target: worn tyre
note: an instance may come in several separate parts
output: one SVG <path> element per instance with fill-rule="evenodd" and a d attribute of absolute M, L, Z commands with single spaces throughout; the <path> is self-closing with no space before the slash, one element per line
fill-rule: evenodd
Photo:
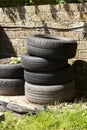
<path fill-rule="evenodd" d="M 7 78 L 5 79 L 12 78 L 10 79 L 15 78 L 23 78 L 24 76 L 23 72 L 24 74 L 24 70 L 21 63 L 19 64 L 0 64 L 0 78 Z M 0 63 L 1 63 L 5 62 L 3 61 L 9 59 L 7 58 L 3 59 L 0 59 Z"/>
<path fill-rule="evenodd" d="M 49 71 L 56 70 L 64 68 L 68 65 L 68 60 L 51 60 L 39 57 L 32 56 L 26 55 L 22 55 L 21 61 L 22 59 L 22 65 L 24 68 L 25 69 L 30 70 L 28 71 L 40 72 L 41 70 L 41 72 L 45 71 Z"/>
<path fill-rule="evenodd" d="M 8 96 L 19 95 L 23 95 L 24 93 L 24 80 L 22 79 L 0 79 L 0 95 Z"/>
<path fill-rule="evenodd" d="M 71 66 L 69 66 L 61 70 L 56 71 L 44 72 L 32 72 L 25 70 L 24 71 L 24 75 L 25 81 L 26 81 L 33 84 L 37 84 L 40 85 L 38 84 L 43 85 L 52 85 L 64 83 L 68 82 L 74 79 L 73 78 L 72 70 Z"/>
<path fill-rule="evenodd" d="M 73 40 L 69 39 L 65 37 L 58 36 L 48 35 L 32 35 L 34 36 L 30 36 L 28 39 L 28 42 L 27 49 L 29 53 L 34 55 L 37 56 L 48 58 L 55 59 L 66 59 L 73 58 L 75 56 L 77 47 L 77 42 Z"/>
<path fill-rule="evenodd" d="M 75 83 L 76 82 L 72 81 L 65 84 L 57 85 L 51 85 L 49 86 L 45 85 L 47 86 L 36 85 L 25 82 L 25 95 L 26 97 L 30 102 L 44 104 L 51 103 L 55 103 L 55 101 L 61 102 L 70 101 L 74 99 L 75 95 Z"/>

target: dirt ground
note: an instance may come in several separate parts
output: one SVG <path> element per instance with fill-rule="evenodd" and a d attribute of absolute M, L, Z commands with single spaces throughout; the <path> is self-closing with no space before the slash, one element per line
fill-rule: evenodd
<path fill-rule="evenodd" d="M 28 107 L 28 108 L 33 110 L 41 105 L 37 104 L 35 104 L 31 103 L 27 100 L 25 96 L 0 96 L 0 101 L 5 101 L 11 103 L 16 103 L 16 104 Z"/>

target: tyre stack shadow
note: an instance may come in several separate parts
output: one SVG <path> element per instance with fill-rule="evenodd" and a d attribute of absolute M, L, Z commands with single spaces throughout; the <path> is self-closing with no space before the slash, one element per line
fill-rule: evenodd
<path fill-rule="evenodd" d="M 79 100 L 84 100 L 85 101 L 86 100 L 87 102 L 87 62 L 85 61 L 80 60 L 76 60 L 72 65 L 74 74 L 74 78 L 76 82 L 76 99 Z"/>
<path fill-rule="evenodd" d="M 6 33 L 5 34 L 5 29 L 4 31 L 3 27 L 0 26 L 0 58 L 5 58 L 14 56 L 15 58 L 17 56 L 15 51 L 10 40 L 9 39 Z"/>
<path fill-rule="evenodd" d="M 73 40 L 69 39 L 65 37 L 49 35 L 44 34 L 42 35 L 37 35 L 29 36 L 28 41 L 27 48 L 28 54 L 26 55 L 22 55 L 22 65 L 24 68 L 25 89 L 25 96 L 28 100 L 29 101 L 33 103 L 44 104 L 53 104 L 56 102 L 61 102 L 72 101 L 75 97 L 76 92 L 74 79 L 73 72 L 71 65 L 68 64 L 68 60 L 69 58 L 73 58 L 75 56 L 77 47 L 77 42 Z"/>

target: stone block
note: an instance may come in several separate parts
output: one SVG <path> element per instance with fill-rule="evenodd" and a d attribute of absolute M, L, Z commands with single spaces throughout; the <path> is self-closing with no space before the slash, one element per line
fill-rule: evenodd
<path fill-rule="evenodd" d="M 81 41 L 87 41 L 87 32 L 83 33 L 85 32 L 80 32 L 78 36 L 78 40 Z"/>
<path fill-rule="evenodd" d="M 78 57 L 79 59 L 83 59 L 86 60 L 87 58 L 87 50 L 78 50 Z"/>
<path fill-rule="evenodd" d="M 87 12 L 87 3 L 85 2 L 84 4 L 80 4 L 81 6 L 80 5 L 81 11 L 82 12 Z"/>
<path fill-rule="evenodd" d="M 82 12 L 81 11 L 80 16 L 81 21 L 82 21 L 86 22 L 87 20 L 87 12 Z"/>
<path fill-rule="evenodd" d="M 63 35 L 74 40 L 78 40 L 78 32 L 72 31 L 66 31 L 68 32 L 64 32 Z"/>
<path fill-rule="evenodd" d="M 87 41 L 79 41 L 78 44 L 78 50 L 86 50 L 87 48 Z"/>
<path fill-rule="evenodd" d="M 62 4 L 60 5 L 61 9 L 59 10 L 62 12 L 66 12 L 64 11 L 69 12 L 80 12 L 81 11 L 81 7 L 80 6 L 82 5 L 78 4 L 73 3 L 75 4 L 71 3 L 69 4 Z"/>

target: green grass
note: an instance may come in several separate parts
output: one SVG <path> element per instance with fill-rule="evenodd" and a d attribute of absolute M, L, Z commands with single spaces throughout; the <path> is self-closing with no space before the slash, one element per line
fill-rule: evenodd
<path fill-rule="evenodd" d="M 87 130 L 87 108 L 86 104 L 81 103 L 73 104 L 69 104 L 65 103 L 65 104 L 56 105 L 49 110 L 47 108 L 47 110 L 43 112 L 39 112 L 36 116 L 34 115 L 27 115 L 20 118 L 19 118 L 12 113 L 8 112 L 5 113 L 5 119 L 6 117 L 5 121 L 0 122 L 0 130 Z"/>

